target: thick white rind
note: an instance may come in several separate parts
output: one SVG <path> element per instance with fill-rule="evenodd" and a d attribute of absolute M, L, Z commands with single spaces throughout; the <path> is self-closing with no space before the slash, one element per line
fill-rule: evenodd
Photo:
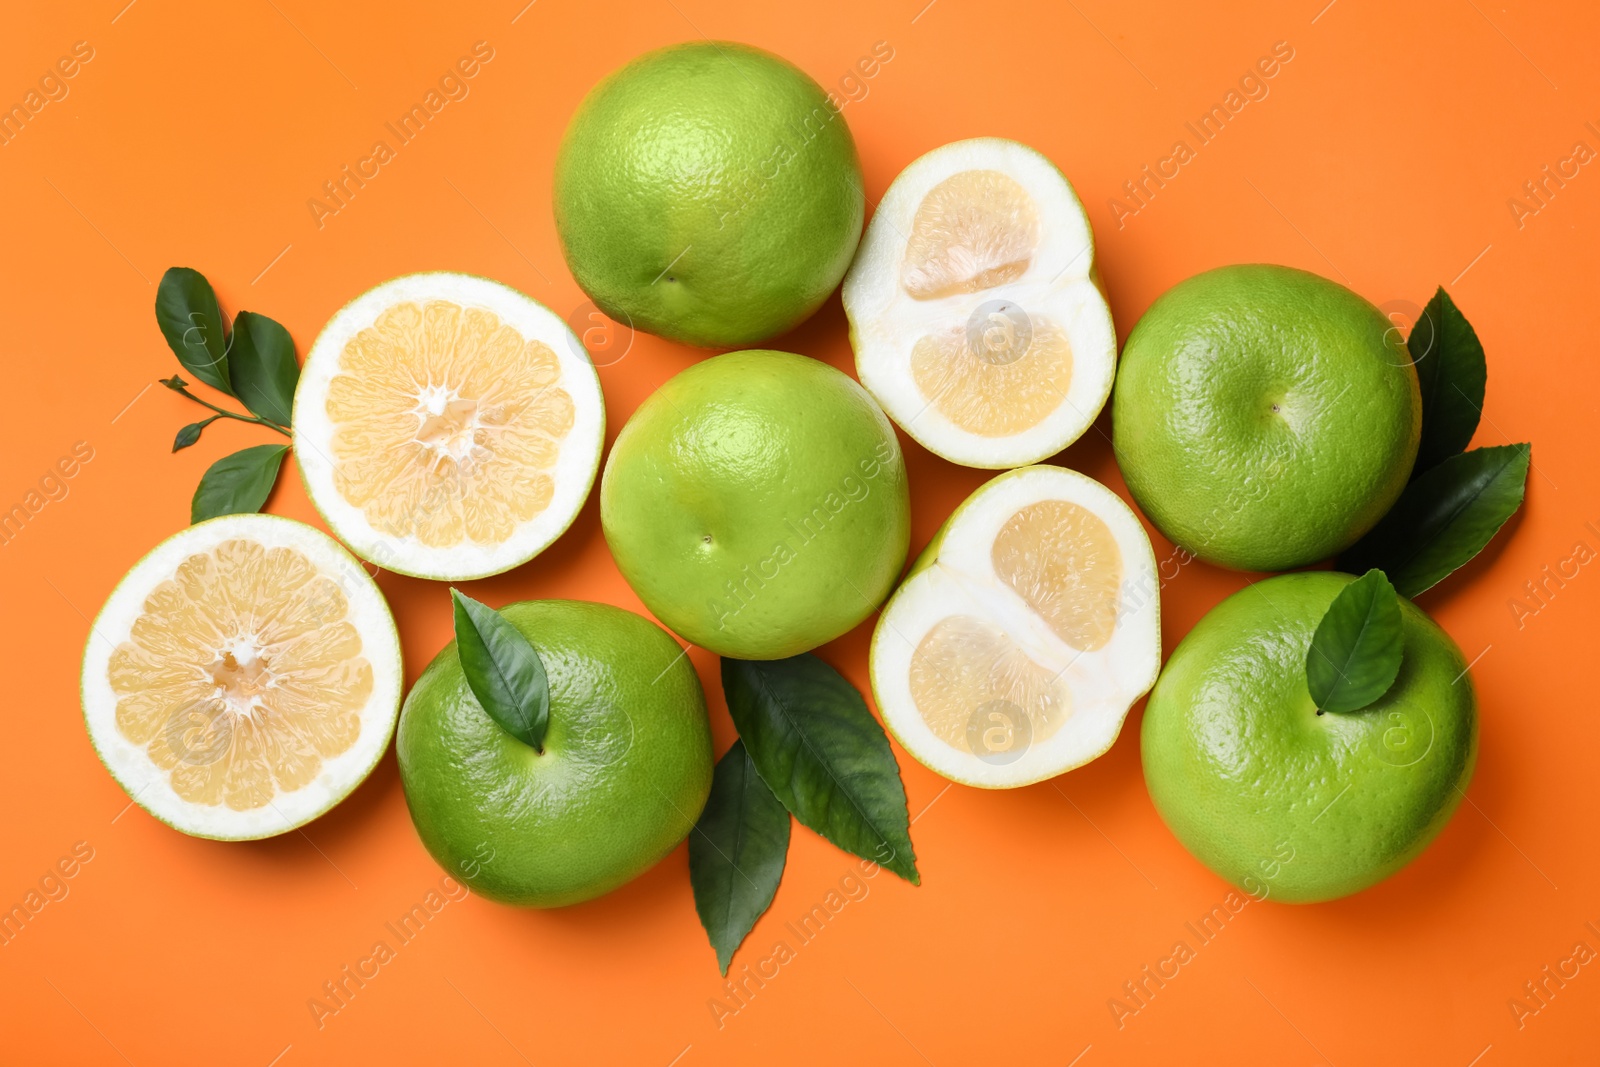
<path fill-rule="evenodd" d="M 884 610 L 872 640 L 870 667 L 873 689 L 886 725 L 908 751 L 932 770 L 957 782 L 987 788 L 1010 788 L 1041 781 L 1087 763 L 1107 751 L 1118 735 L 1132 705 L 1154 685 L 1160 664 L 1159 582 L 1154 554 L 1145 531 L 1130 508 L 1106 487 L 1082 474 L 1059 467 L 1037 466 L 1003 474 L 980 487 L 953 515 L 935 561 L 903 583 Z M 1073 713 L 1054 736 L 1033 745 L 1015 762 L 998 766 L 954 747 L 933 732 L 918 711 L 910 690 L 910 665 L 915 650 L 932 626 L 949 616 L 965 612 L 999 623 L 1039 665 L 1061 673 L 1073 696 Z M 1106 647 L 1082 653 L 1064 644 L 1012 589 L 995 576 L 990 558 L 993 542 L 1003 524 L 1019 509 L 1043 500 L 1064 500 L 1083 506 L 1104 520 L 1118 543 L 1124 565 L 1123 597 L 1116 630 Z"/>
<path fill-rule="evenodd" d="M 528 561 L 549 546 L 568 528 L 586 501 L 598 469 L 605 431 L 605 410 L 598 375 L 576 334 L 550 309 L 519 291 L 488 279 L 448 271 L 403 275 L 368 291 L 337 312 L 320 334 L 305 360 L 296 394 L 292 420 L 297 464 L 309 496 L 336 535 L 363 559 L 397 573 L 438 580 L 466 580 L 500 573 Z M 576 413 L 573 428 L 561 443 L 550 504 L 497 547 L 466 542 L 446 548 L 429 547 L 413 537 L 398 538 L 375 529 L 362 510 L 347 503 L 335 485 L 330 446 L 334 428 L 326 412 L 325 399 L 346 343 L 387 308 L 404 301 L 424 302 L 434 298 L 488 309 L 528 339 L 542 341 L 559 357 L 561 372 L 559 386 L 571 395 Z"/>
<path fill-rule="evenodd" d="M 1094 278 L 1094 242 L 1088 218 L 1070 183 L 1048 159 L 1029 147 L 999 138 L 981 138 L 944 145 L 913 162 L 892 183 L 873 216 L 843 286 L 842 296 L 856 356 L 858 377 L 898 425 L 932 452 L 963 465 L 997 469 L 1035 463 L 1061 450 L 1087 430 L 1108 399 L 1116 365 L 1116 335 L 1109 308 Z M 1053 318 L 1065 327 L 1073 353 L 1072 378 L 1066 396 L 1054 412 L 1021 434 L 996 438 L 974 434 L 950 422 L 918 389 L 909 366 L 913 344 L 924 334 L 965 325 L 974 309 L 996 298 L 1013 301 L 1026 312 Z M 901 262 L 917 209 L 934 186 L 955 174 L 974 169 L 998 170 L 1016 179 L 1037 201 L 1041 225 L 1039 249 L 1023 278 L 987 290 L 927 301 L 912 299 L 900 285 Z"/>
<path fill-rule="evenodd" d="M 367 777 L 386 749 L 397 723 L 403 680 L 400 640 L 390 610 L 375 582 L 349 553 L 320 530 L 291 519 L 263 514 L 226 515 L 197 524 L 164 541 L 137 563 L 117 586 L 92 625 L 81 670 L 81 700 L 91 743 L 111 774 L 132 799 L 158 819 L 189 835 L 222 840 L 249 840 L 277 835 L 310 821 L 336 805 Z M 324 763 L 318 777 L 301 789 L 275 796 L 268 806 L 246 811 L 192 804 L 173 791 L 168 772 L 157 767 L 142 747 L 127 740 L 115 726 L 116 695 L 108 679 L 108 666 L 115 647 L 128 638 L 150 592 L 187 558 L 233 538 L 248 538 L 269 548 L 288 547 L 303 552 L 322 573 L 337 581 L 349 604 L 347 618 L 361 635 L 362 654 L 373 666 L 373 690 L 361 714 L 361 731 L 351 748 Z"/>

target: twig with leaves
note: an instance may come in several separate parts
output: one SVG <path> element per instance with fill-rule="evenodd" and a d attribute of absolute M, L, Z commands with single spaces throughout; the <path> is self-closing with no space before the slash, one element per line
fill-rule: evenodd
<path fill-rule="evenodd" d="M 207 426 L 222 418 L 255 424 L 290 438 L 293 399 L 300 372 L 292 338 L 281 324 L 261 314 L 240 310 L 229 328 L 210 282 L 193 268 L 175 267 L 166 271 L 158 289 L 155 310 L 160 329 L 181 366 L 200 382 L 242 402 L 248 414 L 218 406 L 189 391 L 190 382 L 175 374 L 159 383 L 215 413 L 178 429 L 172 448 L 173 453 L 196 444 Z M 191 502 L 191 523 L 226 514 L 260 511 L 275 484 L 288 444 L 268 444 L 249 447 L 221 458 L 204 473 Z"/>

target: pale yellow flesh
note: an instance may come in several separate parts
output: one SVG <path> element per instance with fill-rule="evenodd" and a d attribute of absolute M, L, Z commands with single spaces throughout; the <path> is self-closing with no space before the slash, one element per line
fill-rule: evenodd
<path fill-rule="evenodd" d="M 952 175 L 928 191 L 917 209 L 902 264 L 901 277 L 903 288 L 916 299 L 925 300 L 988 289 L 1018 279 L 1025 273 L 1038 246 L 1040 225 L 1037 207 L 1024 187 L 1006 174 L 991 170 L 969 170 Z"/>
<path fill-rule="evenodd" d="M 912 346 L 911 372 L 919 390 L 953 425 L 984 437 L 1006 437 L 1028 430 L 1059 408 L 1071 384 L 1072 352 L 1066 333 L 1059 325 L 1042 316 L 1031 316 L 1033 334 L 1022 354 L 1014 358 L 1009 353 L 999 356 L 974 351 L 965 324 L 921 336 Z M 1011 344 L 1012 324 L 999 314 L 985 336 L 1001 338 L 996 345 Z"/>
<path fill-rule="evenodd" d="M 919 643 L 910 665 L 910 689 L 919 712 L 936 735 L 959 751 L 984 754 L 1007 751 L 1022 740 L 1013 736 L 1020 725 L 1014 721 L 1018 711 L 1028 719 L 1028 741 L 1039 742 L 1054 734 L 1072 713 L 1071 694 L 1058 678 L 1028 657 L 1000 627 L 973 615 L 952 615 L 937 622 Z M 1000 738 L 988 732 L 997 729 L 1004 733 Z"/>
<path fill-rule="evenodd" d="M 1082 651 L 1095 651 L 1105 646 L 1114 634 L 1123 576 L 1123 557 L 1112 532 L 1103 519 L 1078 504 L 1048 499 L 1016 511 L 997 536 L 990 554 L 995 573 L 1035 611 L 1065 643 Z"/>
<path fill-rule="evenodd" d="M 335 427 L 331 443 L 335 487 L 347 503 L 361 510 L 374 529 L 391 537 L 412 537 L 432 549 L 467 544 L 498 545 L 549 506 L 555 492 L 554 471 L 562 442 L 574 427 L 575 409 L 571 396 L 562 386 L 558 356 L 543 342 L 527 339 L 488 310 L 432 299 L 424 303 L 402 302 L 387 309 L 346 344 L 328 390 L 324 409 Z"/>
<path fill-rule="evenodd" d="M 936 622 L 918 644 L 911 661 L 909 685 L 914 704 L 932 731 L 955 749 L 987 757 L 1005 753 L 1012 745 L 1040 743 L 1055 734 L 1073 713 L 1073 700 L 1063 672 L 1036 663 L 997 621 L 958 612 Z M 1124 568 L 1121 551 L 1109 526 L 1089 509 L 1068 501 L 1046 499 L 1019 509 L 1000 527 L 989 556 L 995 575 L 1070 648 L 1085 653 L 1103 648 L 1115 634 Z"/>
<path fill-rule="evenodd" d="M 911 371 L 919 391 L 949 422 L 970 433 L 988 437 L 1014 436 L 1036 426 L 1061 406 L 1071 382 L 1073 359 L 1069 340 L 1060 323 L 1022 307 L 1020 317 L 1029 328 L 1019 332 L 1012 317 L 990 313 L 979 324 L 953 323 L 917 338 L 912 344 Z M 900 286 L 916 301 L 994 290 L 1021 279 L 1033 262 L 1041 241 L 1038 205 L 1020 183 L 999 171 L 977 169 L 960 172 L 935 185 L 924 197 L 915 214 L 900 270 Z"/>
<path fill-rule="evenodd" d="M 373 690 L 373 674 L 340 585 L 294 548 L 267 548 L 250 539 L 234 539 L 186 558 L 171 576 L 150 591 L 128 637 L 111 655 L 107 678 L 118 699 L 114 721 L 120 735 L 142 746 L 182 800 L 241 811 L 265 807 L 277 795 L 304 787 L 318 776 L 324 762 L 350 749 L 361 732 L 361 714 Z"/>

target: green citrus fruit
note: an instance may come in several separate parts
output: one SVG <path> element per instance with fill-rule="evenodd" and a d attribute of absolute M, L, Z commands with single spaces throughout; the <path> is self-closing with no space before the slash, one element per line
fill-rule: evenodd
<path fill-rule="evenodd" d="M 1417 453 L 1421 427 L 1421 403 L 1417 377 L 1403 343 L 1379 309 L 1345 287 L 1304 271 L 1269 265 L 1239 265 L 1215 269 L 1188 279 L 1161 296 L 1138 323 L 1126 343 L 1113 397 L 1114 444 L 1126 482 L 1141 508 L 1169 539 L 1206 561 L 1245 570 L 1279 570 L 1303 566 L 1346 549 L 1379 520 L 1403 490 Z"/>
<path fill-rule="evenodd" d="M 423 673 L 404 702 L 396 746 L 402 782 L 414 824 L 426 848 L 445 869 L 482 896 L 508 903 L 548 908 L 587 900 L 620 886 L 658 862 L 685 838 L 706 803 L 712 775 L 711 739 L 704 697 L 695 671 L 675 641 L 648 620 L 613 606 L 572 601 L 536 601 L 508 605 L 501 614 L 529 639 L 543 662 L 549 686 L 549 726 L 540 752 L 499 727 L 476 701 L 465 678 L 454 642 L 444 648 Z"/>
<path fill-rule="evenodd" d="M 1324 571 L 1272 577 L 1237 592 L 1206 615 L 1176 648 L 1150 696 L 1142 727 L 1142 754 L 1147 787 L 1159 813 L 1186 848 L 1218 875 L 1255 896 L 1300 903 L 1327 900 L 1359 891 L 1393 874 L 1418 855 L 1445 825 L 1461 799 L 1474 767 L 1477 745 L 1477 702 L 1464 657 L 1449 636 L 1410 602 L 1402 599 L 1404 653 L 1399 674 L 1390 689 L 1372 705 L 1353 713 L 1319 713 L 1307 689 L 1305 661 L 1313 633 L 1327 608 L 1353 576 Z"/>
<path fill-rule="evenodd" d="M 742 44 L 708 41 L 675 45 L 645 54 L 603 79 L 583 100 L 568 127 L 557 157 L 554 182 L 555 219 L 569 267 L 582 288 L 606 314 L 651 333 L 700 346 L 729 347 L 752 344 L 787 331 L 811 315 L 840 283 L 860 239 L 864 208 L 860 163 L 846 123 L 816 82 L 782 58 Z"/>
<path fill-rule="evenodd" d="M 748 660 L 790 657 L 838 637 L 868 617 L 890 592 L 905 561 L 909 538 L 909 502 L 903 458 L 891 424 L 869 395 L 851 378 L 827 364 L 788 352 L 744 351 L 713 357 L 677 374 L 641 405 L 619 435 L 602 474 L 600 521 L 621 573 L 655 616 L 690 642 L 722 655 Z"/>

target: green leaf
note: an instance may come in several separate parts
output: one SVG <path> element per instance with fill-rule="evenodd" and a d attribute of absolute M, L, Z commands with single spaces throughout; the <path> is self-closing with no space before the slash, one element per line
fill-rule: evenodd
<path fill-rule="evenodd" d="M 294 394 L 300 371 L 292 338 L 283 326 L 271 318 L 242 310 L 235 318 L 228 358 L 228 371 L 236 395 L 253 414 L 286 427 L 290 424 Z"/>
<path fill-rule="evenodd" d="M 709 799 L 688 841 L 690 879 L 698 915 L 716 953 L 721 973 L 726 975 L 732 956 L 773 900 L 784 870 L 791 829 L 790 815 L 758 773 L 742 741 L 737 740 L 716 765 Z"/>
<path fill-rule="evenodd" d="M 541 658 L 526 637 L 494 609 L 451 588 L 458 653 L 468 685 L 481 706 L 500 727 L 524 743 L 540 751 L 548 725 L 549 705 L 548 681 Z"/>
<path fill-rule="evenodd" d="M 155 308 L 159 325 L 168 343 L 182 366 L 203 382 L 232 396 L 233 392 L 228 372 L 227 338 L 219 306 L 211 285 L 198 271 L 184 267 L 174 267 L 165 272 L 158 288 Z"/>
<path fill-rule="evenodd" d="M 197 443 L 204 428 L 222 416 L 214 415 L 200 421 L 183 426 L 176 434 L 172 448 L 173 453 Z"/>
<path fill-rule="evenodd" d="M 1522 503 L 1531 455 L 1530 443 L 1480 448 L 1451 457 L 1413 481 L 1387 515 L 1339 559 L 1339 568 L 1357 574 L 1375 567 L 1384 571 L 1402 596 L 1415 598 L 1471 559 L 1484 548 Z"/>
<path fill-rule="evenodd" d="M 1398 595 L 1382 571 L 1373 569 L 1340 591 L 1317 626 L 1306 657 L 1306 673 L 1309 692 L 1318 709 L 1325 712 L 1351 712 L 1370 705 L 1388 690 L 1399 672 L 1403 650 L 1402 618 Z"/>
<path fill-rule="evenodd" d="M 910 838 L 905 793 L 887 737 L 855 688 L 826 663 L 810 653 L 774 662 L 721 659 L 721 673 L 730 714 L 759 774 L 781 802 L 801 822 L 845 850 L 881 865 L 915 884 L 921 883 Z"/>
<path fill-rule="evenodd" d="M 289 447 L 284 445 L 258 445 L 235 452 L 216 461 L 204 474 L 195 492 L 191 506 L 191 522 L 195 523 L 222 515 L 260 511 L 274 485 L 284 455 Z"/>
<path fill-rule="evenodd" d="M 1413 477 L 1466 449 L 1478 425 L 1485 397 L 1486 363 L 1483 349 L 1476 333 L 1441 286 L 1427 305 L 1408 338 L 1407 345 L 1418 374 L 1423 406 L 1422 436 Z"/>

